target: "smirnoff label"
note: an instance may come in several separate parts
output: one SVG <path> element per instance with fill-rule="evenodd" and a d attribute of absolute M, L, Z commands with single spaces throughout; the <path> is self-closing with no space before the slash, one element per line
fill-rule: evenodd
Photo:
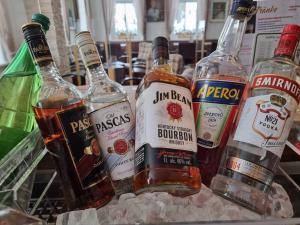
<path fill-rule="evenodd" d="M 165 83 L 153 82 L 148 88 L 143 91 L 137 100 L 136 105 L 136 119 L 137 117 L 136 128 L 135 166 L 138 173 L 149 165 L 170 165 L 176 167 L 193 166 L 197 166 L 196 154 L 197 150 L 195 129 L 194 122 L 194 118 L 192 110 L 192 100 L 190 90 L 187 88 Z"/>
<path fill-rule="evenodd" d="M 241 117 L 234 136 L 234 140 L 248 143 L 269 151 L 280 157 L 284 148 L 285 143 L 292 125 L 295 112 L 298 105 L 300 90 L 299 84 L 287 78 L 281 76 L 270 74 L 257 76 L 253 81 L 252 86 L 252 90 L 265 88 L 274 90 L 274 94 L 269 94 L 251 97 L 247 99 L 242 112 Z"/>
<path fill-rule="evenodd" d="M 216 148 L 221 143 L 225 136 L 225 132 L 232 123 L 239 105 L 243 92 L 245 85 L 244 83 L 239 83 L 226 81 L 216 80 L 197 80 L 193 85 L 192 91 L 193 97 L 193 108 L 195 117 L 197 138 L 197 145 L 207 148 Z"/>
<path fill-rule="evenodd" d="M 135 124 L 134 117 L 132 113 L 130 105 L 128 101 L 123 101 L 100 109 L 90 113 L 90 117 L 91 121 L 94 125 L 94 129 L 99 143 L 102 150 L 105 156 L 106 161 L 109 168 L 112 180 L 119 180 L 124 179 L 130 177 L 134 175 L 134 146 Z"/>
<path fill-rule="evenodd" d="M 68 149 L 69 156 L 72 160 L 74 169 L 77 175 L 81 185 L 82 189 L 87 189 L 93 186 L 98 183 L 102 180 L 107 176 L 107 169 L 104 162 L 103 155 L 96 139 L 95 134 L 93 130 L 92 124 L 87 114 L 87 110 L 85 106 L 75 108 L 66 110 L 57 113 L 57 117 L 63 132 L 64 138 L 65 138 Z"/>
<path fill-rule="evenodd" d="M 295 81 L 292 80 L 285 77 L 272 74 L 268 74 L 264 75 L 260 75 L 255 77 L 252 84 L 252 88 L 255 89 L 273 89 L 285 92 L 288 95 L 292 97 L 299 103 L 300 95 L 300 88 L 299 84 Z"/>

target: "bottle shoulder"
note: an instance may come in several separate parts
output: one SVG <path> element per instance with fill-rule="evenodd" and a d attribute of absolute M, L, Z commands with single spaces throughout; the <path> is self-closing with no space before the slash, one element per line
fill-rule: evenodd
<path fill-rule="evenodd" d="M 194 79 L 209 78 L 210 78 L 217 74 L 228 75 L 235 77 L 247 77 L 247 73 L 243 65 L 242 65 L 237 57 L 230 55 L 224 55 L 220 53 L 216 52 L 215 52 L 210 55 L 200 60 L 196 65 L 194 73 Z"/>
<path fill-rule="evenodd" d="M 300 74 L 300 67 L 293 62 L 292 60 L 281 58 L 273 58 L 271 59 L 259 62 L 255 65 L 253 69 L 251 74 L 251 78 L 258 75 L 267 74 L 274 74 L 283 76 L 293 80 L 295 80 L 297 75 L 299 76 Z"/>
<path fill-rule="evenodd" d="M 187 88 L 189 89 L 190 87 L 190 82 L 184 77 L 180 75 L 172 73 L 163 70 L 157 69 L 153 69 L 155 70 L 152 70 L 144 76 L 143 80 L 140 83 L 137 89 L 137 95 L 139 95 L 142 91 L 150 86 L 153 82 L 157 82 L 169 84 Z"/>
<path fill-rule="evenodd" d="M 116 82 L 109 79 L 103 79 L 92 83 L 89 87 L 89 88 L 85 97 L 84 97 L 88 102 L 95 103 L 110 103 L 126 100 L 127 98 L 127 94 L 123 86 L 120 84 Z"/>

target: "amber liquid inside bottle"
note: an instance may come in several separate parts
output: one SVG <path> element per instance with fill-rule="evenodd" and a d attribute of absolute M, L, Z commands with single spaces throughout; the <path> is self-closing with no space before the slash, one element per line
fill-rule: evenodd
<path fill-rule="evenodd" d="M 44 139 L 44 142 L 51 155 L 52 155 L 57 166 L 57 169 L 63 183 L 65 197 L 68 210 L 77 209 L 84 209 L 93 207 L 98 208 L 109 202 L 114 195 L 114 193 L 109 176 L 104 177 L 101 181 L 86 189 L 82 188 L 74 167 L 72 160 L 73 160 L 69 152 L 67 144 L 63 134 L 62 128 L 58 119 L 56 113 L 64 110 L 73 109 L 84 105 L 84 101 L 80 100 L 71 104 L 63 104 L 66 102 L 44 102 L 37 105 L 42 105 L 47 108 L 33 107 L 36 119 L 42 135 Z"/>
<path fill-rule="evenodd" d="M 205 185 L 210 186 L 211 180 L 217 173 L 219 167 L 223 152 L 229 138 L 230 132 L 234 125 L 239 108 L 239 105 L 232 105 L 228 116 L 223 128 L 221 132 L 221 136 L 220 141 L 217 147 L 211 148 L 201 147 L 203 146 L 199 145 L 198 146 L 197 156 L 199 161 L 199 169 L 200 167 L 202 181 Z M 215 74 L 210 76 L 210 80 L 230 81 L 231 82 L 246 83 L 245 78 L 241 77 L 229 75 Z M 194 108 L 196 127 L 198 127 L 198 124 L 196 112 L 198 111 L 199 105 L 194 104 L 193 106 Z M 194 98 L 197 93 L 195 91 L 195 82 L 191 90 Z M 244 95 L 248 94 L 245 90 Z M 201 130 L 201 124 L 200 122 L 199 127 Z M 245 96 L 241 97 L 245 99 Z"/>
<path fill-rule="evenodd" d="M 145 192 L 151 192 L 155 191 L 162 192 L 167 192 L 177 196 L 184 196 L 192 194 L 199 192 L 201 185 L 201 180 L 199 168 L 196 166 L 184 166 L 181 168 L 177 168 L 170 165 L 158 166 L 150 164 L 146 169 L 140 172 L 135 174 L 134 181 L 134 189 L 137 194 Z M 189 83 L 184 77 L 170 73 L 169 66 L 167 63 L 166 65 L 162 65 L 148 73 L 141 82 L 137 90 L 136 97 L 137 99 L 143 91 L 149 87 L 152 82 L 157 82 L 175 85 L 179 87 L 183 87 L 190 88 Z"/>

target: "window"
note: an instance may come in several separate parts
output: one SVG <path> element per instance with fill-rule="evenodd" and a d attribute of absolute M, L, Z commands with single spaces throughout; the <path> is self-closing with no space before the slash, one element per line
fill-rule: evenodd
<path fill-rule="evenodd" d="M 123 39 L 127 37 L 131 36 L 131 38 L 136 39 L 138 35 L 137 20 L 137 18 L 134 6 L 132 0 L 117 0 L 115 6 L 114 22 L 113 27 L 113 39 Z"/>
<path fill-rule="evenodd" d="M 197 0 L 180 0 L 174 21 L 173 33 L 178 37 L 176 38 L 181 38 L 179 37 L 186 38 L 190 37 L 196 32 L 197 20 Z"/>

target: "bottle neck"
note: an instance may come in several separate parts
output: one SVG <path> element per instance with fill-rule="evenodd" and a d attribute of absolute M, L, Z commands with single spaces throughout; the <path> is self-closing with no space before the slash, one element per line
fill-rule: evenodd
<path fill-rule="evenodd" d="M 100 59 L 99 58 L 100 62 L 101 63 L 99 63 L 89 66 L 86 67 L 88 80 L 89 80 L 89 86 L 91 86 L 97 83 L 103 81 L 101 80 L 109 79 L 109 78 L 102 64 Z"/>
<path fill-rule="evenodd" d="M 61 79 L 60 73 L 56 65 L 53 61 L 54 60 L 51 60 L 47 61 L 39 62 L 37 65 L 37 69 L 41 75 L 44 82 L 50 81 L 49 82 L 56 80 L 54 81 L 57 81 Z"/>
<path fill-rule="evenodd" d="M 238 16 L 229 15 L 227 18 L 224 26 L 219 39 L 217 47 L 216 52 L 223 55 L 228 55 L 237 56 L 240 49 L 241 44 L 243 36 L 244 35 L 247 24 L 247 17 L 243 16 L 237 17 Z"/>
<path fill-rule="evenodd" d="M 172 68 L 169 63 L 169 59 L 163 57 L 159 57 L 159 58 L 154 59 L 152 68 L 155 69 L 162 70 L 166 72 L 170 73 L 174 72 L 172 70 Z"/>

